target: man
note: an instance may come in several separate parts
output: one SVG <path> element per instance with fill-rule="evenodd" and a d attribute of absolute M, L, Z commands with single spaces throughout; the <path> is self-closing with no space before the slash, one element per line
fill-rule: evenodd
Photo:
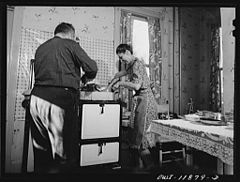
<path fill-rule="evenodd" d="M 54 33 L 54 37 L 44 43 L 38 47 L 35 54 L 34 71 L 35 80 L 34 87 L 31 93 L 30 106 L 30 111 L 33 121 L 31 124 L 31 128 L 34 152 L 34 171 L 38 173 L 51 172 L 60 172 L 68 170 L 72 170 L 72 167 L 76 166 L 78 162 L 78 135 L 79 121 L 77 112 L 78 102 L 78 95 L 80 80 L 84 83 L 95 78 L 97 73 L 97 65 L 95 61 L 91 59 L 75 40 L 75 29 L 71 24 L 62 22 L 56 27 Z M 85 74 L 80 78 L 81 67 Z"/>

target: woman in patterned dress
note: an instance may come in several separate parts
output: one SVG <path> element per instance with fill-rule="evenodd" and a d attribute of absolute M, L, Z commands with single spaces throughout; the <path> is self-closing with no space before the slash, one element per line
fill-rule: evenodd
<path fill-rule="evenodd" d="M 119 87 L 123 87 L 135 91 L 135 93 L 133 96 L 131 108 L 130 125 L 131 131 L 129 139 L 130 145 L 130 150 L 135 157 L 135 163 L 138 168 L 140 167 L 139 158 L 141 159 L 145 168 L 153 168 L 153 162 L 152 158 L 150 154 L 151 148 L 155 146 L 154 134 L 147 131 L 149 127 L 151 120 L 157 119 L 157 104 L 150 86 L 150 80 L 147 74 L 146 69 L 143 62 L 133 55 L 132 49 L 130 45 L 126 44 L 121 44 L 116 48 L 116 53 L 121 61 L 124 61 L 126 64 L 126 70 L 116 73 L 114 77 L 113 82 L 118 81 L 120 77 L 124 76 L 128 76 L 129 81 L 119 81 L 118 84 Z"/>

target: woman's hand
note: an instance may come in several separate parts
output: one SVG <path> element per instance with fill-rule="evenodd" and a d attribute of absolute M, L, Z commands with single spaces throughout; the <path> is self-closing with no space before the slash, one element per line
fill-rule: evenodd
<path fill-rule="evenodd" d="M 108 85 L 106 89 L 105 90 L 109 92 L 114 90 L 112 88 L 119 80 L 120 79 L 115 79 L 113 78 L 109 83 L 108 81 Z M 115 85 L 115 87 L 116 87 L 116 86 Z M 118 87 L 118 86 L 117 85 L 117 87 Z"/>
<path fill-rule="evenodd" d="M 119 89 L 119 84 L 116 84 L 112 86 L 111 89 L 112 92 L 117 92 Z"/>

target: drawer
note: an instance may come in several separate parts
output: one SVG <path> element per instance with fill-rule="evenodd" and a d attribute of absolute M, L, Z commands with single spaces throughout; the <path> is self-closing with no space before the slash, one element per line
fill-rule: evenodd
<path fill-rule="evenodd" d="M 83 104 L 82 106 L 81 127 L 81 139 L 89 139 L 102 138 L 119 137 L 120 121 L 120 104 Z"/>
<path fill-rule="evenodd" d="M 85 166 L 101 164 L 118 162 L 119 160 L 119 142 L 107 142 L 109 143 L 104 143 L 104 144 L 100 146 L 97 144 L 85 144 L 80 146 L 80 166 Z"/>

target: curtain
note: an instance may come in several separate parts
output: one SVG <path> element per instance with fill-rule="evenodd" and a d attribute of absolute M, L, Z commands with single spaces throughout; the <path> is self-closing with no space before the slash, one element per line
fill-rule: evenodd
<path fill-rule="evenodd" d="M 161 35 L 159 18 L 148 17 L 149 40 L 149 74 L 151 83 L 151 87 L 153 91 L 155 98 L 158 104 L 160 104 L 161 94 L 161 89 L 162 69 L 162 62 L 161 55 L 162 57 L 161 46 Z"/>
<path fill-rule="evenodd" d="M 211 62 L 210 81 L 210 91 L 209 95 L 210 99 L 210 109 L 215 112 L 221 112 L 221 78 L 220 59 L 220 44 L 219 27 L 214 24 L 212 24 L 211 27 L 211 53 L 210 51 L 211 57 Z"/>
<path fill-rule="evenodd" d="M 132 16 L 132 14 L 128 12 L 122 11 L 121 10 L 120 27 L 120 43 L 123 43 L 128 44 L 132 46 L 132 26 L 133 26 L 131 18 Z M 121 99 L 126 105 L 127 110 L 130 111 L 131 101 L 132 95 L 133 95 L 132 91 L 131 91 L 127 89 L 120 88 L 120 91 L 119 91 Z M 127 67 L 126 66 L 125 64 L 119 64 L 119 70 L 123 70 Z M 122 78 L 123 80 L 127 80 L 128 78 L 127 76 Z"/>

